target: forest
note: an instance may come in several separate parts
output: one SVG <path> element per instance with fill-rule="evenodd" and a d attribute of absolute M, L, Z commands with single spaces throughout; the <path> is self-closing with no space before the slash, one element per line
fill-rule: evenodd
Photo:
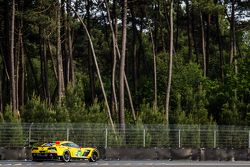
<path fill-rule="evenodd" d="M 250 126 L 250 2 L 243 0 L 79 0 L 0 0 L 0 122 L 43 123 L 55 123 L 60 122 L 77 123 L 96 123 L 119 124 L 124 131 L 126 124 L 200 124 L 235 125 Z"/>

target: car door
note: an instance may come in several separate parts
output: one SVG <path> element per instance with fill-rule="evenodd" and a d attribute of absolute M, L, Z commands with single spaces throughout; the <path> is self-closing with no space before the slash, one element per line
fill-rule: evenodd
<path fill-rule="evenodd" d="M 75 152 L 73 148 L 72 150 L 71 144 L 67 142 L 68 143 L 64 143 L 61 145 L 65 147 L 64 150 L 64 151 L 69 150 L 71 157 L 75 157 L 74 154 L 75 156 Z"/>
<path fill-rule="evenodd" d="M 69 143 L 69 146 L 71 154 L 72 157 L 79 158 L 82 156 L 82 152 L 80 148 L 77 144 L 73 143 Z"/>

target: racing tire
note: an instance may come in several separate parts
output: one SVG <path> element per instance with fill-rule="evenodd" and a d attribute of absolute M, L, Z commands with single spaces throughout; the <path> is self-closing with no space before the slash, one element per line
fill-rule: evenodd
<path fill-rule="evenodd" d="M 70 152 L 71 151 L 67 150 L 65 151 L 64 152 L 62 157 L 62 161 L 66 162 L 70 162 L 71 158 Z"/>
<path fill-rule="evenodd" d="M 96 162 L 98 157 L 98 155 L 96 151 L 94 151 L 89 159 L 89 162 Z"/>

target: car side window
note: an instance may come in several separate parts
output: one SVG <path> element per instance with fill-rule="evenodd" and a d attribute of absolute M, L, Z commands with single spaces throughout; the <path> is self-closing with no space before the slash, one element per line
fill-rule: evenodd
<path fill-rule="evenodd" d="M 70 146 L 69 143 L 64 143 L 60 145 L 65 146 L 69 147 Z"/>
<path fill-rule="evenodd" d="M 73 143 L 69 143 L 69 146 L 75 148 L 79 148 L 79 146 L 77 144 Z"/>

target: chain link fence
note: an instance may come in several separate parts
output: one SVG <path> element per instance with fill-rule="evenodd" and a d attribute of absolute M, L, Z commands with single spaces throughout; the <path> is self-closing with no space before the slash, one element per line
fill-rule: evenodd
<path fill-rule="evenodd" d="M 163 148 L 181 148 L 185 147 L 200 148 L 250 148 L 250 131 L 249 127 L 227 126 L 205 125 L 130 125 L 126 125 L 126 129 L 125 134 L 121 133 L 118 124 L 114 131 L 109 125 L 103 124 L 87 124 L 73 123 L 75 124 L 63 123 L 48 124 L 42 123 L 20 124 L 6 123 L 2 123 L 0 126 L 0 147 L 31 147 L 33 144 L 59 140 L 70 140 L 82 146 L 98 146 L 106 148 L 128 147 L 144 148 L 156 147 Z"/>

